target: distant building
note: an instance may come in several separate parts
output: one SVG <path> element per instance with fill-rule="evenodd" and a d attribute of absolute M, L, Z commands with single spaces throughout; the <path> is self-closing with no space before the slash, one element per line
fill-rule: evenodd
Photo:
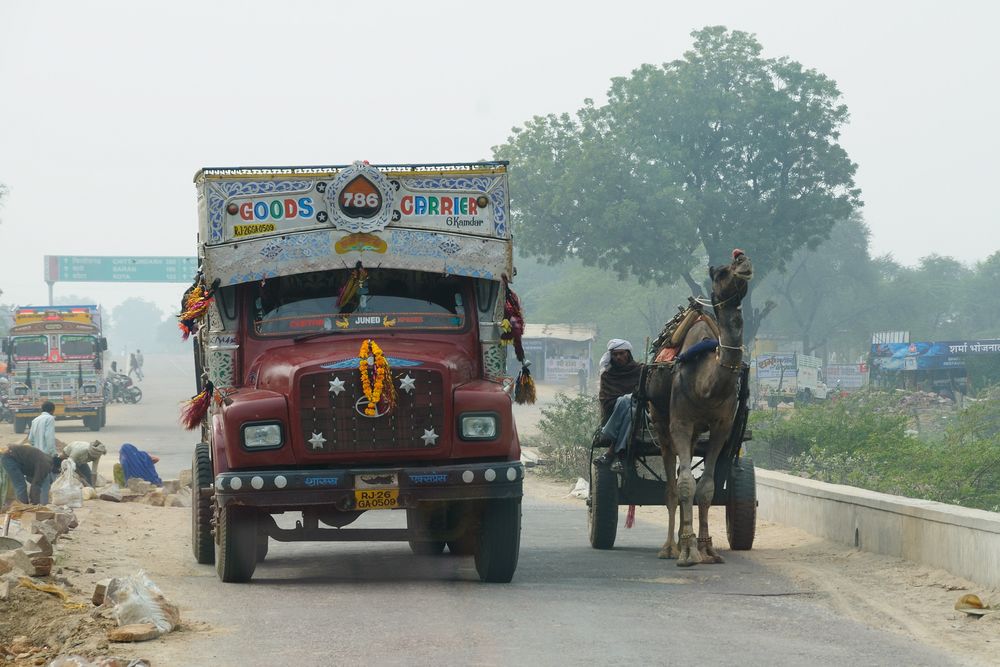
<path fill-rule="evenodd" d="M 592 344 L 596 337 L 596 326 L 587 324 L 538 324 L 530 323 L 525 325 L 525 329 L 522 339 L 526 359 L 531 362 L 531 372 L 537 380 L 552 383 L 562 383 L 577 382 L 581 367 L 586 371 L 588 379 L 592 375 L 591 358 Z M 515 367 L 511 374 L 515 376 L 517 371 Z"/>

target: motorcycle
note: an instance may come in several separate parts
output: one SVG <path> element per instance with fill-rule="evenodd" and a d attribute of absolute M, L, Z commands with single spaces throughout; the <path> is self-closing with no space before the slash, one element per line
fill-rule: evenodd
<path fill-rule="evenodd" d="M 130 404 L 136 404 L 140 402 L 142 398 L 142 391 L 139 387 L 134 385 L 132 379 L 127 375 L 119 373 L 112 373 L 108 375 L 105 384 L 105 395 L 108 403 L 116 402 Z"/>

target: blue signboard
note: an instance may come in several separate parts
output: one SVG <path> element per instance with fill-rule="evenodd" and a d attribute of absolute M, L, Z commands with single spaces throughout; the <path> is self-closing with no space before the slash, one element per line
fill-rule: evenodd
<path fill-rule="evenodd" d="M 885 343 L 872 345 L 872 365 L 883 370 L 926 370 L 956 368 L 965 368 L 964 356 L 970 354 L 1000 353 L 1000 339 L 984 340 L 898 343 Z"/>
<path fill-rule="evenodd" d="M 196 257 L 166 256 L 117 257 L 113 256 L 44 256 L 45 281 L 49 283 L 62 282 L 130 282 L 191 283 L 197 271 L 198 262 Z"/>

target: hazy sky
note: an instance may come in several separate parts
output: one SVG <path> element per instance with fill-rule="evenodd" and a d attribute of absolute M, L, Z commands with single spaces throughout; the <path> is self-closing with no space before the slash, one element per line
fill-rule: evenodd
<path fill-rule="evenodd" d="M 586 96 L 602 100 L 611 77 L 625 75 L 641 63 L 660 63 L 679 57 L 691 45 L 690 31 L 712 23 L 756 33 L 768 56 L 787 55 L 836 79 L 853 116 L 841 141 L 856 163 L 875 255 L 889 253 L 907 265 L 933 252 L 973 263 L 1000 249 L 1000 206 L 997 191 L 1000 126 L 997 107 L 1000 54 L 995 35 L 1000 9 L 989 2 L 610 2 L 286 2 L 179 0 L 164 3 L 0 0 L 0 181 L 11 189 L 0 212 L 1 302 L 44 302 L 43 254 L 194 255 L 197 224 L 192 176 L 201 165 L 337 164 L 365 158 L 373 162 L 441 162 L 485 159 L 511 128 L 536 114 L 576 110 Z M 86 294 L 111 307 L 135 293 L 172 309 L 184 286 L 58 283 L 55 295 Z"/>

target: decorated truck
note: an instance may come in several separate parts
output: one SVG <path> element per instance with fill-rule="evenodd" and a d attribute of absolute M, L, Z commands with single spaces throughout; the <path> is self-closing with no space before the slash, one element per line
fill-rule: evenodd
<path fill-rule="evenodd" d="M 13 325 L 2 344 L 8 367 L 8 405 L 13 417 L 15 433 L 23 433 L 31 420 L 40 413 L 42 403 L 48 400 L 54 402 L 56 419 L 82 419 L 85 427 L 97 432 L 106 422 L 103 354 L 107 347 L 106 339 L 102 336 L 100 311 L 96 305 L 75 305 L 71 306 L 24 306 L 15 308 Z"/>
<path fill-rule="evenodd" d="M 767 401 L 772 407 L 781 402 L 809 402 L 813 400 L 822 400 L 828 398 L 829 390 L 823 379 L 822 359 L 814 356 L 796 353 L 767 353 L 756 356 L 754 368 L 759 399 Z"/>
<path fill-rule="evenodd" d="M 357 161 L 352 165 L 302 168 L 203 168 L 195 176 L 200 224 L 199 273 L 182 302 L 181 329 L 194 337 L 197 390 L 181 416 L 189 428 L 202 429 L 193 457 L 193 551 L 198 563 L 215 563 L 218 576 L 225 582 L 247 582 L 267 555 L 269 541 L 407 541 L 414 553 L 472 555 L 481 581 L 510 582 L 518 562 L 523 475 L 510 395 L 533 401 L 533 387 L 526 365 L 513 384 L 505 374 L 508 343 L 522 360 L 520 306 L 509 284 L 513 272 L 506 162 L 449 165 L 373 165 Z M 378 527 L 348 527 L 367 511 L 380 511 Z"/>

